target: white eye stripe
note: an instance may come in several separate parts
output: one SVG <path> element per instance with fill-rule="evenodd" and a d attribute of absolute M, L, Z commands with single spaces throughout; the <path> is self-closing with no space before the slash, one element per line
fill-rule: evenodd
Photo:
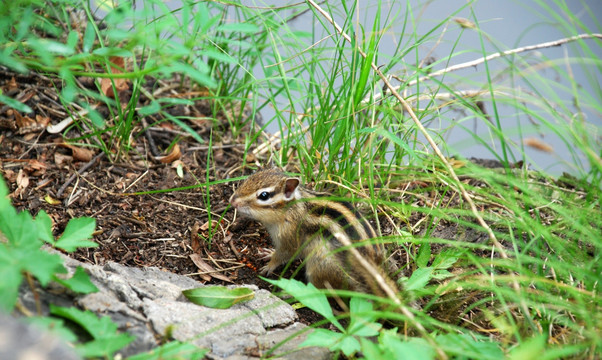
<path fill-rule="evenodd" d="M 265 203 L 269 201 L 274 195 L 274 189 L 275 188 L 272 187 L 268 188 L 264 188 L 260 189 L 256 192 L 256 196 L 257 200 L 261 203 Z"/>
<path fill-rule="evenodd" d="M 256 196 L 260 197 L 258 196 L 264 192 L 271 193 L 273 193 L 275 191 L 275 187 L 266 187 L 268 188 L 264 188 L 257 190 L 256 195 Z"/>
<path fill-rule="evenodd" d="M 273 195 L 266 199 L 261 199 L 261 197 L 256 197 L 256 203 L 261 206 L 266 206 L 285 201 L 284 196 L 281 194 L 273 194 Z"/>

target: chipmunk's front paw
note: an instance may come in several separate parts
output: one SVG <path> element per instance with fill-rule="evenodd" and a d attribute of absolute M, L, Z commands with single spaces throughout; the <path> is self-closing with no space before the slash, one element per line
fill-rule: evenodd
<path fill-rule="evenodd" d="M 280 264 L 270 261 L 267 265 L 261 268 L 260 271 L 261 275 L 267 276 L 272 274 Z"/>
<path fill-rule="evenodd" d="M 259 255 L 263 255 L 260 259 L 265 260 L 269 259 L 270 260 L 267 265 L 266 265 L 260 269 L 260 274 L 266 276 L 272 274 L 280 264 L 280 263 L 281 262 L 277 261 L 277 256 L 275 256 L 276 252 L 272 250 L 268 249 L 263 249 L 265 250 L 261 251 Z"/>
<path fill-rule="evenodd" d="M 270 268 L 269 264 L 260 269 L 260 274 L 264 276 L 268 276 L 272 274 L 274 269 Z"/>
<path fill-rule="evenodd" d="M 258 259 L 263 260 L 271 260 L 272 257 L 275 251 L 272 249 L 263 248 L 258 250 L 258 255 L 261 257 Z"/>

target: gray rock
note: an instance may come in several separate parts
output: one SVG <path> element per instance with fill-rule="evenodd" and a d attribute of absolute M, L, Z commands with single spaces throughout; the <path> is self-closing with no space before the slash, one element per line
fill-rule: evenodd
<path fill-rule="evenodd" d="M 286 328 L 273 330 L 257 338 L 257 344 L 262 356 L 266 355 L 273 347 L 278 346 L 269 356 L 272 357 L 274 356 L 289 359 L 287 360 L 330 359 L 330 353 L 326 348 L 314 347 L 305 347 L 301 348 L 300 346 L 307 336 L 308 330 L 306 326 L 300 323 L 294 323 Z M 290 336 L 291 340 L 286 341 Z"/>
<path fill-rule="evenodd" d="M 190 278 L 166 272 L 156 268 L 132 268 L 111 262 L 102 267 L 81 263 L 73 259 L 64 257 L 66 266 L 71 274 L 79 266 L 84 266 L 100 292 L 81 296 L 76 296 L 58 288 L 51 292 L 45 289 L 39 291 L 46 314 L 49 303 L 59 303 L 63 306 L 75 305 L 94 312 L 101 316 L 108 316 L 117 323 L 120 331 L 126 331 L 136 337 L 135 341 L 118 353 L 123 357 L 147 351 L 159 345 L 161 339 L 170 338 L 191 343 L 210 350 L 208 357 L 214 359 L 254 359 L 263 355 L 272 347 L 288 337 L 293 338 L 273 353 L 285 359 L 322 358 L 328 354 L 328 350 L 316 348 L 298 348 L 306 336 L 293 336 L 304 329 L 304 325 L 295 322 L 297 315 L 290 305 L 266 291 L 253 286 L 246 286 L 256 292 L 252 300 L 237 304 L 228 309 L 213 309 L 193 304 L 182 295 L 183 290 L 205 286 Z M 24 286 L 21 290 L 22 303 L 30 310 L 36 309 L 30 289 Z"/>
<path fill-rule="evenodd" d="M 82 359 L 77 353 L 59 338 L 32 325 L 24 323 L 3 313 L 0 313 L 0 359 L 29 360 L 33 359 L 40 360 L 69 360 Z"/>
<path fill-rule="evenodd" d="M 255 337 L 266 332 L 257 316 L 243 306 L 236 305 L 228 309 L 210 309 L 187 302 L 175 302 L 161 299 L 155 301 L 145 300 L 145 311 L 156 332 L 164 335 L 169 333 L 177 340 L 190 342 L 200 347 L 208 348 L 218 356 L 223 357 L 235 354 L 255 345 Z"/>
<path fill-rule="evenodd" d="M 289 324 L 297 319 L 297 315 L 293 308 L 266 290 L 261 289 L 255 291 L 255 296 L 253 300 L 242 304 L 257 315 L 265 328 L 272 328 L 284 324 Z"/>

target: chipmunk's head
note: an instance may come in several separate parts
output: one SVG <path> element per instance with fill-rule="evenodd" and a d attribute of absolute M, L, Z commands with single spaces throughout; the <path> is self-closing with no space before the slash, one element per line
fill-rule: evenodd
<path fill-rule="evenodd" d="M 299 178 L 289 176 L 278 169 L 274 168 L 270 168 L 260 170 L 253 174 L 238 187 L 230 199 L 230 204 L 242 214 L 266 224 L 282 221 L 285 214 L 285 208 L 293 201 L 301 198 Z"/>

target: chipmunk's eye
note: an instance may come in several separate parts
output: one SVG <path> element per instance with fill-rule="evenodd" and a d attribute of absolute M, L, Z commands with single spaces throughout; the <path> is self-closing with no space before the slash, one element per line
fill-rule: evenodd
<path fill-rule="evenodd" d="M 270 192 L 264 191 L 260 193 L 259 194 L 257 197 L 259 200 L 265 201 L 268 200 L 271 196 Z"/>

